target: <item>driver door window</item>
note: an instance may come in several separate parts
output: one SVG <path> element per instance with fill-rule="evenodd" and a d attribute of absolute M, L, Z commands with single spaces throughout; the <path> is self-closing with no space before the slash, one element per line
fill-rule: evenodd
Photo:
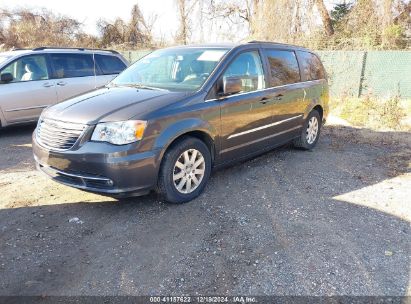
<path fill-rule="evenodd" d="M 45 57 L 42 55 L 36 55 L 32 56 L 26 56 L 19 59 L 13 62 L 6 67 L 1 71 L 1 74 L 9 73 L 12 74 L 13 78 L 12 82 L 21 82 L 30 81 L 45 80 L 49 79 L 47 65 Z"/>
<path fill-rule="evenodd" d="M 241 54 L 232 62 L 224 73 L 222 77 L 233 77 L 233 76 L 241 78 L 242 86 L 240 93 L 247 92 L 259 90 L 265 88 L 264 74 L 263 70 L 262 65 L 258 51 L 253 51 L 249 52 L 245 52 Z"/>
<path fill-rule="evenodd" d="M 8 123 L 36 121 L 44 108 L 55 103 L 57 99 L 56 94 L 56 90 L 54 81 L 49 79 L 49 75 L 46 56 L 38 54 L 21 57 L 17 59 L 9 64 L 1 70 L 1 74 L 10 73 L 14 79 L 10 82 L 2 83 L 0 91 L 1 110 L 4 114 L 5 119 Z"/>

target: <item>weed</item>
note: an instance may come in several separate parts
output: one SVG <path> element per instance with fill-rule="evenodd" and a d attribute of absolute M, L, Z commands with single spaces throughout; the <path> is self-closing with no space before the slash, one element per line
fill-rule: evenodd
<path fill-rule="evenodd" d="M 397 96 L 387 99 L 382 100 L 370 95 L 360 98 L 353 98 L 347 97 L 337 98 L 331 101 L 331 112 L 335 115 L 340 117 L 346 120 L 355 126 L 367 127 L 372 129 L 381 130 L 405 130 L 409 128 L 409 126 L 404 125 L 403 121 L 407 116 L 411 116 L 411 108 L 405 105 L 409 103 L 403 101 Z"/>

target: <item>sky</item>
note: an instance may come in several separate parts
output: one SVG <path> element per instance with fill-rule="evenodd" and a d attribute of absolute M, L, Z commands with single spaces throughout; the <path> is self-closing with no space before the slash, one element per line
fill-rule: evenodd
<path fill-rule="evenodd" d="M 146 18 L 153 15 L 158 15 L 154 26 L 153 33 L 156 38 L 163 38 L 166 40 L 171 40 L 173 35 L 177 32 L 178 24 L 176 4 L 175 0 L 122 0 L 112 1 L 90 0 L 0 0 L 0 8 L 12 9 L 19 8 L 46 8 L 57 14 L 66 15 L 82 22 L 84 31 L 91 34 L 98 34 L 97 30 L 96 23 L 100 18 L 113 22 L 115 18 L 119 17 L 125 20 L 129 20 L 131 9 L 134 4 L 138 3 L 143 14 Z M 344 0 L 327 0 L 326 5 L 330 8 L 335 4 Z M 214 38 L 218 41 L 218 36 Z"/>

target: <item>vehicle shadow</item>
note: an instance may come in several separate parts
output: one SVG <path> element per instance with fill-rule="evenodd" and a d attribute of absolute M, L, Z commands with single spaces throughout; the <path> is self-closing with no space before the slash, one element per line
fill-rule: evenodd
<path fill-rule="evenodd" d="M 33 169 L 34 167 L 31 145 L 31 136 L 36 126 L 34 123 L 25 125 L 8 127 L 0 129 L 0 170 L 18 170 L 23 168 L 27 168 L 31 164 Z"/>
<path fill-rule="evenodd" d="M 0 295 L 146 295 L 161 294 L 294 295 L 324 295 L 403 296 L 409 293 L 410 245 L 409 205 L 402 214 L 397 209 L 405 204 L 407 196 L 400 196 L 409 179 L 397 180 L 410 171 L 410 147 L 404 140 L 410 133 L 395 132 L 382 134 L 369 130 L 366 136 L 354 128 L 327 126 L 317 148 L 310 152 L 299 151 L 285 146 L 259 157 L 214 173 L 203 195 L 188 204 L 178 205 L 162 203 L 155 194 L 143 197 L 112 201 L 83 202 L 74 198 L 72 203 L 33 206 L 0 210 L 0 250 L 1 266 Z"/>

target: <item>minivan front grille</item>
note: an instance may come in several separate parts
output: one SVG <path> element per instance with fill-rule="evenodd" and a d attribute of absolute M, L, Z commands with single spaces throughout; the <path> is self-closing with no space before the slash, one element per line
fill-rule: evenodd
<path fill-rule="evenodd" d="M 40 144 L 45 147 L 54 150 L 67 150 L 72 148 L 84 131 L 88 125 L 79 124 L 75 123 L 70 123 L 47 119 L 43 119 L 39 121 L 36 133 L 37 139 Z"/>

